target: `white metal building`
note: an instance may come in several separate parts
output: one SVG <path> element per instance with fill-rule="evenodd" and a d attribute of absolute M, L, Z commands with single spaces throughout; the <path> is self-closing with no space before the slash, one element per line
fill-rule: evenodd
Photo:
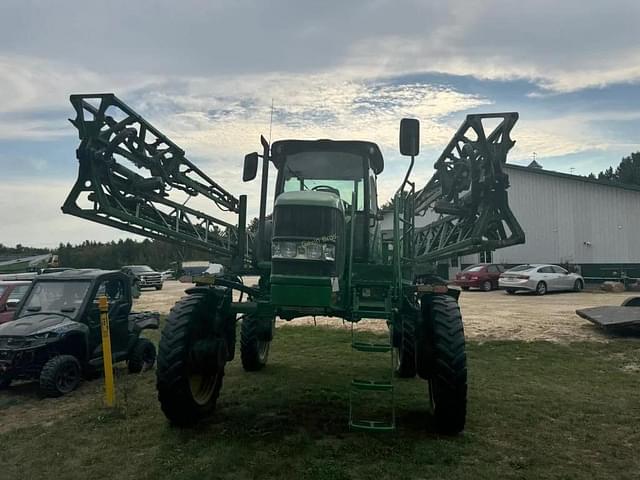
<path fill-rule="evenodd" d="M 618 278 L 624 275 L 636 278 L 640 277 L 640 187 L 604 183 L 583 177 L 546 170 L 540 168 L 506 165 L 505 170 L 509 177 L 511 186 L 508 191 L 510 205 L 526 234 L 526 243 L 491 252 L 450 259 L 449 277 L 461 268 L 480 261 L 489 261 L 511 265 L 523 263 L 550 263 L 574 266 L 586 277 L 599 278 Z M 427 217 L 416 217 L 416 226 L 421 226 L 429 222 Z"/>

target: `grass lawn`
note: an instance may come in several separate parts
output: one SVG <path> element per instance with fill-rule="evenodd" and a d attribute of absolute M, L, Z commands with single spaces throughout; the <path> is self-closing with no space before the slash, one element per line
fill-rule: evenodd
<path fill-rule="evenodd" d="M 196 428 L 185 431 L 170 427 L 158 407 L 152 371 L 139 376 L 117 375 L 119 406 L 113 412 L 102 407 L 102 381 L 85 382 L 77 392 L 61 400 L 40 399 L 34 386 L 18 385 L 0 395 L 0 426 L 5 418 L 17 426 L 0 434 L 0 479 L 41 478 L 69 479 L 132 478 L 261 478 L 365 479 L 542 478 L 640 478 L 640 342 L 628 340 L 561 345 L 548 343 L 494 342 L 469 344 L 469 407 L 466 433 L 457 437 L 438 437 L 430 427 L 426 383 L 418 379 L 396 381 L 397 431 L 390 434 L 350 433 L 346 427 L 349 399 L 346 386 L 351 378 L 382 366 L 363 367 L 367 357 L 360 359 L 348 349 L 350 337 L 347 331 L 308 327 L 278 329 L 268 368 L 258 373 L 243 373 L 238 358 L 229 365 L 216 414 Z M 39 421 L 25 428 L 16 415 L 33 416 L 37 412 Z M 371 413 L 383 408 L 383 403 L 361 406 Z"/>

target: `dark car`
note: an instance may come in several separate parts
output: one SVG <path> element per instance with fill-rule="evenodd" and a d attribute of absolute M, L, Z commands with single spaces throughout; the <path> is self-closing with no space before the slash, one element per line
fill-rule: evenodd
<path fill-rule="evenodd" d="M 0 281 L 0 324 L 12 320 L 16 309 L 19 303 L 31 284 L 31 281 Z"/>
<path fill-rule="evenodd" d="M 103 365 L 102 352 L 101 322 L 98 300 L 103 295 L 107 298 L 113 362 L 127 361 L 130 373 L 137 373 L 153 366 L 156 354 L 154 343 L 140 336 L 143 329 L 158 328 L 159 316 L 157 312 L 131 313 L 132 300 L 129 279 L 123 272 L 96 270 L 68 270 L 63 272 L 40 275 L 33 282 L 19 304 L 13 321 L 0 325 L 0 389 L 8 387 L 13 380 L 39 380 L 41 392 L 48 396 L 59 396 L 70 392 L 77 387 L 83 375 L 92 376 L 101 370 Z"/>
<path fill-rule="evenodd" d="M 453 283 L 465 290 L 472 288 L 478 288 L 484 291 L 490 291 L 498 288 L 500 274 L 505 271 L 504 267 L 499 264 L 495 264 L 479 263 L 471 266 L 456 274 L 456 278 Z"/>

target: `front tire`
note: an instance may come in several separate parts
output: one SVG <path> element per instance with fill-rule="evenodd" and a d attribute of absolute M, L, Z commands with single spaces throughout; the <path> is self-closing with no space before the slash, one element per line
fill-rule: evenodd
<path fill-rule="evenodd" d="M 418 363 L 420 377 L 428 379 L 430 400 L 437 431 L 444 434 L 457 434 L 464 429 L 466 418 L 467 394 L 467 375 L 465 341 L 462 318 L 458 304 L 454 298 L 444 295 L 424 296 L 422 303 L 422 320 L 421 331 L 418 339 L 420 352 Z"/>
<path fill-rule="evenodd" d="M 506 289 L 506 293 L 510 295 L 512 295 L 516 293 L 517 292 L 513 289 Z"/>
<path fill-rule="evenodd" d="M 582 281 L 579 279 L 577 279 L 574 284 L 574 289 L 573 287 L 574 292 L 581 292 L 584 287 Z"/>
<path fill-rule="evenodd" d="M 162 410 L 171 423 L 180 426 L 191 425 L 212 412 L 215 408 L 223 380 L 228 348 L 224 336 L 216 333 L 216 326 L 223 318 L 220 298 L 214 292 L 206 294 L 191 294 L 177 302 L 171 310 L 161 337 L 159 347 L 157 371 L 157 391 Z"/>
<path fill-rule="evenodd" d="M 48 360 L 42 368 L 39 381 L 41 390 L 47 397 L 58 397 L 69 393 L 76 389 L 81 381 L 82 373 L 81 367 L 79 362 L 73 355 L 59 355 Z"/>
<path fill-rule="evenodd" d="M 541 282 L 538 283 L 536 287 L 536 294 L 541 296 L 546 294 L 547 292 L 547 287 L 546 283 L 541 281 Z"/>
<path fill-rule="evenodd" d="M 9 388 L 12 381 L 12 379 L 10 378 L 0 378 L 0 390 L 4 390 Z"/>
<path fill-rule="evenodd" d="M 156 350 L 154 345 L 150 340 L 143 338 L 138 338 L 130 353 L 128 361 L 128 367 L 129 373 L 136 374 L 151 369 L 155 363 L 156 357 Z"/>
<path fill-rule="evenodd" d="M 481 289 L 486 292 L 491 291 L 493 288 L 491 281 L 487 280 L 482 283 Z"/>
<path fill-rule="evenodd" d="M 155 288 L 157 291 L 162 290 L 163 286 L 162 284 L 160 285 L 156 285 Z"/>
<path fill-rule="evenodd" d="M 275 317 L 272 323 L 270 335 L 260 334 L 259 327 L 259 321 L 256 316 L 247 315 L 242 319 L 241 326 L 241 336 L 240 340 L 241 356 L 241 362 L 245 371 L 258 371 L 266 366 L 268 359 L 273 332 Z"/>
<path fill-rule="evenodd" d="M 394 346 L 393 344 L 394 362 L 394 368 L 396 376 L 403 378 L 413 378 L 416 374 L 416 319 L 416 315 L 410 315 L 406 314 L 401 316 L 393 332 Z"/>

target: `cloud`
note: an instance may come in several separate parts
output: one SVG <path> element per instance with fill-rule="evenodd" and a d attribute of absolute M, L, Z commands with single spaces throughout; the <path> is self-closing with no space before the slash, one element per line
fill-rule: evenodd
<path fill-rule="evenodd" d="M 105 3 L 6 1 L 0 7 L 0 52 L 23 57 L 36 57 L 71 65 L 79 65 L 101 76 L 138 76 L 206 77 L 276 73 L 301 74 L 348 71 L 352 77 L 369 78 L 419 71 L 434 71 L 496 79 L 527 78 L 550 90 L 567 91 L 640 79 L 640 45 L 637 41 L 636 19 L 640 16 L 640 3 L 634 0 L 599 2 L 541 0 L 516 3 L 506 0 L 405 1 L 401 5 L 391 0 L 341 2 L 334 0 L 311 4 L 294 0 L 258 1 L 197 1 L 169 2 L 116 0 Z"/>

